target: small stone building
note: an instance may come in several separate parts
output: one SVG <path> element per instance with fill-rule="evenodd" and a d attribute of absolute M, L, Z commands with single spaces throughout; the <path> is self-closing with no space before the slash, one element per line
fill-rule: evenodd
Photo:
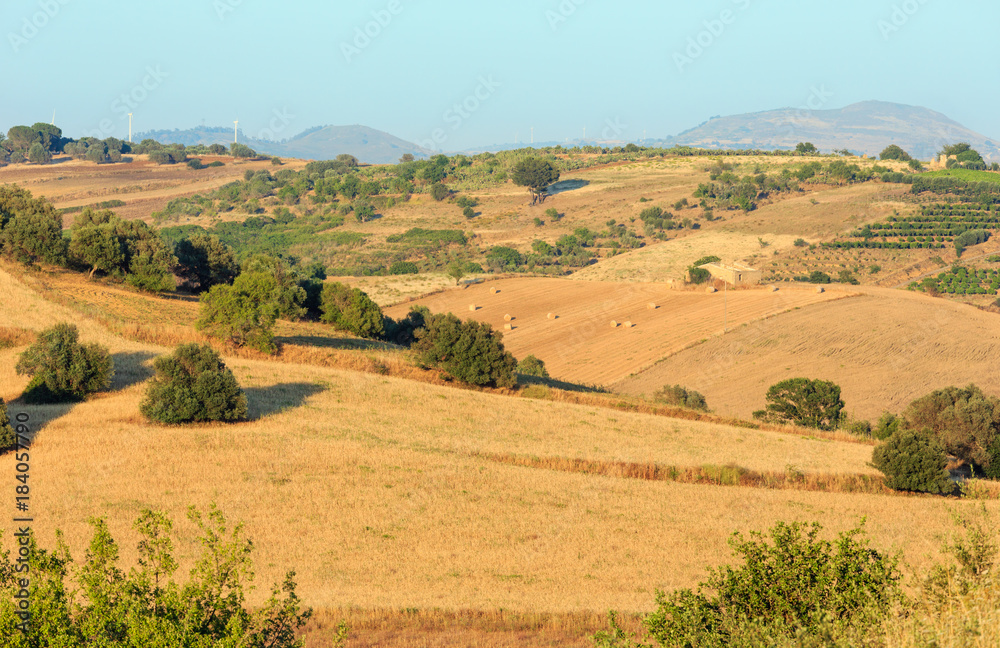
<path fill-rule="evenodd" d="M 714 279 L 720 279 L 735 287 L 744 286 L 757 285 L 761 283 L 762 277 L 762 271 L 738 263 L 727 265 L 719 263 L 711 263 L 700 266 L 703 269 L 708 270 Z"/>

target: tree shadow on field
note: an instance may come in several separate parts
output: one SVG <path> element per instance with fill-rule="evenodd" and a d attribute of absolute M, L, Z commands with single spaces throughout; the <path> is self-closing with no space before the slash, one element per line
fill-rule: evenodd
<path fill-rule="evenodd" d="M 308 398 L 326 389 L 318 384 L 310 383 L 286 383 L 265 387 L 244 389 L 248 403 L 248 420 L 255 421 L 303 405 Z"/>
<path fill-rule="evenodd" d="M 274 341 L 280 345 L 284 344 L 346 350 L 395 350 L 396 346 L 382 341 L 353 338 L 339 338 L 319 336 L 299 335 L 291 336 L 276 336 Z"/>
<path fill-rule="evenodd" d="M 29 446 L 33 443 L 39 432 L 52 422 L 66 415 L 77 405 L 83 401 L 67 402 L 52 404 L 26 404 L 20 397 L 7 403 L 11 427 L 12 426 L 20 435 L 22 431 L 16 428 L 22 424 L 27 427 L 27 433 L 23 435 L 27 437 Z"/>
<path fill-rule="evenodd" d="M 566 382 L 550 378 L 544 378 L 518 373 L 517 378 L 518 383 L 523 386 L 528 386 L 539 385 L 570 392 L 587 393 L 609 393 L 608 389 L 599 385 L 589 385 Z"/>
<path fill-rule="evenodd" d="M 157 355 L 149 352 L 135 352 L 115 353 L 112 357 L 114 364 L 115 373 L 109 389 L 113 391 L 123 390 L 151 378 L 155 373 L 154 369 L 150 366 L 149 361 Z"/>
<path fill-rule="evenodd" d="M 590 181 L 579 179 L 572 179 L 557 182 L 549 186 L 546 192 L 549 196 L 551 196 L 570 191 L 576 190 L 589 185 Z"/>

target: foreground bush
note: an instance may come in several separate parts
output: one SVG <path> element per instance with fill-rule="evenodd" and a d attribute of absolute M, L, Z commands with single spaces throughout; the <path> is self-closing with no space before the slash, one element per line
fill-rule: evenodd
<path fill-rule="evenodd" d="M 247 400 L 232 372 L 210 346 L 193 344 L 180 345 L 172 355 L 160 357 L 155 361 L 156 375 L 150 383 L 145 399 L 140 406 L 141 412 L 150 419 L 169 424 L 216 421 L 237 421 L 245 418 L 247 414 Z"/>
<path fill-rule="evenodd" d="M 0 399 L 0 452 L 4 452 L 15 447 L 16 443 L 16 438 L 14 430 L 10 423 L 7 406 L 1 397 Z"/>
<path fill-rule="evenodd" d="M 928 429 L 943 445 L 945 451 L 991 475 L 1000 471 L 1000 465 L 994 466 L 993 455 L 1000 440 L 1000 399 L 985 394 L 974 384 L 964 388 L 947 387 L 915 400 L 908 406 L 903 415 L 906 427 L 919 430 Z"/>
<path fill-rule="evenodd" d="M 693 390 L 689 390 L 679 385 L 670 386 L 668 384 L 654 394 L 655 401 L 702 411 L 708 411 L 707 401 L 701 393 Z"/>
<path fill-rule="evenodd" d="M 63 237 L 62 216 L 45 198 L 34 199 L 28 190 L 12 185 L 0 186 L 0 252 L 22 263 L 31 264 L 42 262 L 62 266 L 66 261 L 67 244 Z"/>
<path fill-rule="evenodd" d="M 741 565 L 716 568 L 696 592 L 685 588 L 669 595 L 657 591 L 658 609 L 643 620 L 647 631 L 662 646 L 697 646 L 701 648 L 732 646 L 774 646 L 782 639 L 849 634 L 860 629 L 875 627 L 901 597 L 897 561 L 872 549 L 864 538 L 860 527 L 840 535 L 836 543 L 819 539 L 820 524 L 779 523 L 769 531 L 770 542 L 760 533 L 751 533 L 749 541 L 736 533 L 729 542 Z M 836 645 L 831 643 L 794 643 L 798 645 Z"/>
<path fill-rule="evenodd" d="M 930 432 L 905 429 L 896 432 L 884 443 L 873 450 L 872 465 L 886 476 L 886 485 L 893 489 L 941 494 L 950 493 L 954 488 L 946 470 L 947 456 L 943 447 Z"/>
<path fill-rule="evenodd" d="M 25 648 L 37 646 L 126 648 L 133 647 L 235 648 L 245 646 L 287 648 L 303 646 L 294 634 L 311 615 L 311 610 L 301 608 L 293 572 L 288 572 L 282 584 L 274 586 L 264 606 L 253 611 L 244 604 L 253 580 L 252 542 L 244 537 L 242 523 L 231 526 L 214 504 L 205 516 L 192 506 L 187 517 L 198 527 L 201 551 L 186 579 L 174 579 L 178 564 L 174 557 L 171 521 L 165 514 L 145 509 L 133 525 L 141 538 L 137 545 L 136 565 L 121 565 L 118 546 L 103 519 L 91 520 L 94 532 L 84 562 L 71 570 L 72 558 L 60 535 L 54 550 L 39 549 L 34 536 L 25 536 L 30 579 L 28 584 L 7 552 L 0 553 L 0 634 L 6 647 Z M 22 599 L 29 606 L 25 612 L 18 606 Z M 14 598 L 24 588 L 28 598 Z"/>
<path fill-rule="evenodd" d="M 519 374 L 541 378 L 550 378 L 544 362 L 533 355 L 528 355 L 519 362 L 516 370 Z"/>
<path fill-rule="evenodd" d="M 766 395 L 767 404 L 765 409 L 753 413 L 754 418 L 777 423 L 787 423 L 826 430 L 833 430 L 840 420 L 844 404 L 840 396 L 840 388 L 832 382 L 802 378 L 795 378 L 783 381 L 770 387 Z"/>
<path fill-rule="evenodd" d="M 95 343 L 82 344 L 78 342 L 79 333 L 75 325 L 63 323 L 42 331 L 34 344 L 23 352 L 16 366 L 18 375 L 33 376 L 24 394 L 24 401 L 31 403 L 52 403 L 80 399 L 88 394 L 108 387 L 114 374 L 113 361 L 107 349 Z"/>
<path fill-rule="evenodd" d="M 453 314 L 436 314 L 426 319 L 425 328 L 416 333 L 417 341 L 413 346 L 419 362 L 427 366 L 439 368 L 452 377 L 466 383 L 479 386 L 512 387 L 516 384 L 515 370 L 518 362 L 504 347 L 501 334 L 493 330 L 490 325 L 473 321 L 463 322 Z"/>

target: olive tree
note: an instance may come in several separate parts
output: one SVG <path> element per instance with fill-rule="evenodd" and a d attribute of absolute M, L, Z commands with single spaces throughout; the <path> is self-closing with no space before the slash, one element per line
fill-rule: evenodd
<path fill-rule="evenodd" d="M 464 322 L 451 313 L 432 315 L 426 319 L 424 328 L 416 332 L 417 341 L 412 347 L 419 362 L 425 366 L 436 367 L 457 380 L 474 385 L 500 387 L 513 387 L 516 383 L 515 371 L 517 367 L 517 361 L 504 347 L 501 333 L 494 331 L 489 324 L 472 321 Z"/>
<path fill-rule="evenodd" d="M 754 418 L 772 422 L 793 424 L 827 430 L 834 429 L 840 421 L 844 403 L 841 399 L 840 387 L 832 382 L 802 378 L 795 378 L 780 382 L 770 387 L 766 395 L 767 404 L 765 409 L 753 413 Z"/>
<path fill-rule="evenodd" d="M 95 343 L 80 344 L 78 328 L 74 324 L 62 323 L 40 332 L 36 342 L 22 353 L 16 366 L 16 372 L 20 375 L 27 375 L 32 377 L 24 396 L 25 400 L 38 403 L 57 402 L 79 399 L 88 394 L 108 387 L 114 374 L 114 363 L 107 348 Z"/>
<path fill-rule="evenodd" d="M 156 375 L 150 382 L 144 401 L 140 404 L 140 411 L 150 419 L 170 424 L 217 421 L 237 421 L 247 417 L 247 399 L 232 372 L 210 346 L 192 343 L 180 346 L 171 355 L 159 357 L 155 362 Z"/>
<path fill-rule="evenodd" d="M 515 184 L 523 187 L 527 187 L 532 197 L 531 205 L 544 202 L 546 195 L 545 193 L 548 187 L 559 180 L 560 173 L 551 162 L 537 157 L 530 157 L 518 163 L 515 167 L 511 176 Z"/>

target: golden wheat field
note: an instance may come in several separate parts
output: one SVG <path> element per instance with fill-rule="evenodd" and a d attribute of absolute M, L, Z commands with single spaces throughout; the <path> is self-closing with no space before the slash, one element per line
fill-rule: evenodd
<path fill-rule="evenodd" d="M 251 420 L 242 424 L 171 427 L 150 424 L 137 413 L 152 359 L 168 349 L 123 340 L 71 309 L 46 301 L 5 272 L 0 279 L 5 301 L 0 326 L 38 329 L 57 321 L 77 321 L 85 341 L 98 341 L 112 349 L 118 369 L 112 390 L 71 406 L 11 406 L 28 414 L 37 431 L 32 454 L 33 503 L 40 515 L 36 527 L 47 544 L 61 528 L 74 554 L 81 557 L 88 538 L 87 517 L 104 516 L 131 560 L 131 521 L 142 507 L 164 508 L 176 521 L 181 558 L 188 562 L 195 550 L 184 508 L 217 503 L 233 519 L 243 520 L 256 547 L 258 581 L 263 587 L 294 567 L 305 603 L 322 608 L 481 610 L 505 609 L 527 613 L 573 613 L 613 608 L 635 612 L 651 609 L 654 589 L 689 586 L 704 576 L 705 567 L 727 559 L 726 537 L 734 530 L 762 529 L 779 519 L 822 519 L 831 532 L 847 529 L 867 515 L 867 527 L 877 545 L 899 551 L 918 565 L 933 555 L 950 509 L 962 505 L 935 498 L 775 490 L 637 480 L 519 466 L 487 459 L 491 452 L 529 457 L 663 462 L 674 465 L 733 464 L 760 470 L 865 474 L 871 446 L 558 403 L 536 401 L 315 366 L 233 358 L 228 361 L 249 395 Z M 0 351 L 0 395 L 13 400 L 27 382 L 11 370 L 20 347 Z"/>
<path fill-rule="evenodd" d="M 789 310 L 850 296 L 852 292 L 838 288 L 822 293 L 799 287 L 772 291 L 770 287 L 714 293 L 677 290 L 670 285 L 602 282 L 538 278 L 521 278 L 493 281 L 445 291 L 386 311 L 392 317 L 403 317 L 414 304 L 426 306 L 433 312 L 451 312 L 464 319 L 471 318 L 489 323 L 495 329 L 504 331 L 504 345 L 519 359 L 532 354 L 544 361 L 551 375 L 556 379 L 588 384 L 611 384 L 695 343 L 723 332 L 725 325 L 734 327 Z"/>

